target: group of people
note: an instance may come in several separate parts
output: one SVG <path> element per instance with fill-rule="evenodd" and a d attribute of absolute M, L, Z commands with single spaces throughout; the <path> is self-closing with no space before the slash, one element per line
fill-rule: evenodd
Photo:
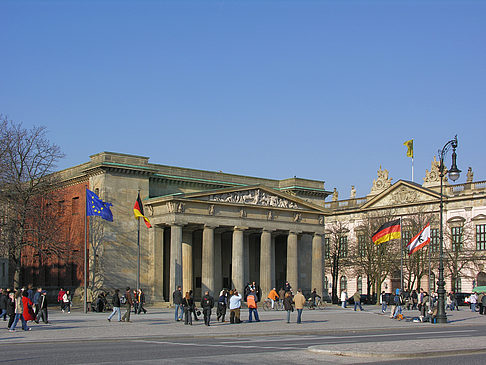
<path fill-rule="evenodd" d="M 219 294 L 217 301 L 211 296 L 209 291 L 205 291 L 201 299 L 200 306 L 202 310 L 205 325 L 210 327 L 212 310 L 216 304 L 216 309 L 217 321 L 225 322 L 226 316 L 229 309 L 229 323 L 234 324 L 242 323 L 241 312 L 242 302 L 246 302 L 249 312 L 248 322 L 260 322 L 258 310 L 258 303 L 261 299 L 261 288 L 254 282 L 248 284 L 244 290 L 244 296 L 239 293 L 237 289 L 222 289 Z M 197 322 L 198 317 L 201 313 L 196 306 L 192 290 L 182 293 L 182 289 L 179 285 L 171 296 L 175 307 L 175 321 L 184 321 L 184 325 L 192 325 L 193 317 Z M 282 293 L 282 303 L 284 308 L 287 312 L 287 323 L 290 323 L 291 312 L 294 312 L 294 305 L 297 312 L 297 323 L 302 323 L 302 313 L 306 300 L 300 288 L 295 296 L 292 294 L 290 286 L 287 281 L 286 286 L 287 290 Z M 273 298 L 273 305 L 278 301 L 279 297 L 274 287 L 267 298 Z"/>
<path fill-rule="evenodd" d="M 134 314 L 139 314 L 143 311 L 144 314 L 148 313 L 144 306 L 145 304 L 145 294 L 141 288 L 132 291 L 130 287 L 126 287 L 125 293 L 120 297 L 120 290 L 116 288 L 112 297 L 112 304 L 113 308 L 112 312 L 107 319 L 110 323 L 112 318 L 116 315 L 118 316 L 118 322 L 131 322 L 130 317 L 132 310 Z M 125 306 L 125 313 L 121 316 L 121 310 L 122 306 Z"/>
<path fill-rule="evenodd" d="M 7 327 L 10 332 L 14 332 L 19 321 L 21 322 L 22 330 L 29 331 L 32 329 L 28 326 L 28 320 L 39 324 L 41 319 L 46 325 L 48 323 L 47 297 L 46 298 L 47 292 L 40 287 L 34 290 L 30 284 L 27 288 L 25 287 L 14 290 L 0 288 L 0 318 L 7 322 L 7 315 L 9 318 Z"/>

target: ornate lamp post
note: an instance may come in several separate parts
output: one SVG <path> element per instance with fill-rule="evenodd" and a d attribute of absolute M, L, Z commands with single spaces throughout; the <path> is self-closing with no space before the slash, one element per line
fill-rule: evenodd
<path fill-rule="evenodd" d="M 456 149 L 458 144 L 456 135 L 453 139 L 447 142 L 439 153 L 440 163 L 439 167 L 440 185 L 440 255 L 439 266 L 438 291 L 437 289 L 438 297 L 438 302 L 437 323 L 447 323 L 447 318 L 445 310 L 445 285 L 444 276 L 443 253 L 443 179 L 446 173 L 444 163 L 444 158 L 451 146 L 453 150 L 452 157 L 452 165 L 448 172 L 449 177 L 452 181 L 456 181 L 459 178 L 461 170 L 458 169 L 456 165 Z"/>

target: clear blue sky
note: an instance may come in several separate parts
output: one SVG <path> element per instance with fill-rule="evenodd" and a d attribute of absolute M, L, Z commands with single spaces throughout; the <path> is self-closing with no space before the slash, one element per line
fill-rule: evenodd
<path fill-rule="evenodd" d="M 0 4 L 1 31 L 0 36 L 0 112 L 27 125 L 46 125 L 52 141 L 60 145 L 67 157 L 58 166 L 63 168 L 88 161 L 90 155 L 104 150 L 150 156 L 150 162 L 280 179 L 294 176 L 325 180 L 327 189 L 339 188 L 340 198 L 349 198 L 350 185 L 355 185 L 359 196 L 367 195 L 380 165 L 389 170 L 393 181 L 410 178 L 410 164 L 403 141 L 415 139 L 415 182 L 421 182 L 437 150 L 457 133 L 459 141 L 458 165 L 464 172 L 458 182 L 465 182 L 467 167 L 473 166 L 476 180 L 486 180 L 485 138 L 486 130 L 486 1 L 72 1 L 36 1 L 2 0 Z"/>

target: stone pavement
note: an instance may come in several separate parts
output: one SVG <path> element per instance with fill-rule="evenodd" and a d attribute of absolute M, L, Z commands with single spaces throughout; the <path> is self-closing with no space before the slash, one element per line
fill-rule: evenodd
<path fill-rule="evenodd" d="M 109 313 L 83 313 L 79 310 L 73 310 L 70 314 L 62 313 L 58 308 L 50 308 L 49 317 L 51 324 L 30 324 L 32 331 L 23 332 L 19 323 L 16 331 L 11 333 L 6 330 L 0 332 L 0 343 L 11 343 L 94 340 L 99 339 L 164 338 L 171 339 L 180 338 L 264 336 L 283 334 L 325 334 L 338 335 L 349 331 L 366 334 L 371 329 L 414 328 L 425 331 L 446 327 L 450 329 L 456 326 L 486 324 L 486 317 L 471 312 L 464 307 L 461 311 L 447 312 L 449 323 L 444 325 L 393 320 L 389 319 L 389 313 L 382 315 L 379 306 L 366 306 L 363 312 L 355 312 L 351 309 L 342 309 L 337 306 L 331 306 L 321 310 L 303 310 L 303 324 L 295 324 L 296 312 L 292 314 L 292 323 L 286 324 L 286 311 L 259 311 L 261 322 L 247 323 L 248 311 L 243 309 L 241 318 L 246 322 L 237 325 L 216 322 L 214 313 L 212 317 L 213 322 L 210 327 L 205 326 L 202 320 L 195 322 L 193 326 L 186 326 L 181 322 L 174 322 L 173 309 L 148 308 L 148 314 L 131 315 L 132 323 L 119 323 L 114 316 L 111 322 L 106 321 Z M 321 353 L 354 356 L 394 356 L 399 357 L 411 354 L 406 350 L 413 349 L 415 354 L 432 355 L 437 351 L 446 349 L 455 353 L 459 351 L 483 351 L 486 347 L 486 337 L 479 336 L 458 338 L 439 339 L 427 341 L 416 341 L 412 340 L 379 342 L 379 336 L 376 342 L 312 346 L 309 350 L 315 353 Z M 404 312 L 406 317 L 417 316 L 419 311 Z"/>

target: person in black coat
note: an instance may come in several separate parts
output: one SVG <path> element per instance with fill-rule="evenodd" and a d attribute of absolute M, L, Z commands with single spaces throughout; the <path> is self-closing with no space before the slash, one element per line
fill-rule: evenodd
<path fill-rule="evenodd" d="M 47 292 L 44 290 L 42 290 L 38 302 L 38 307 L 39 309 L 36 315 L 35 322 L 38 323 L 41 318 L 44 323 L 49 324 L 48 320 L 47 299 Z"/>
<path fill-rule="evenodd" d="M 3 320 L 6 321 L 7 309 L 7 304 L 8 298 L 5 291 L 4 290 L 0 288 L 0 317 L 3 317 Z"/>
<path fill-rule="evenodd" d="M 187 325 L 189 324 L 192 325 L 192 314 L 194 306 L 194 302 L 189 292 L 187 292 L 182 300 L 182 304 L 184 313 L 184 324 Z"/>
<path fill-rule="evenodd" d="M 118 314 L 118 321 L 121 322 L 121 310 L 120 312 L 121 302 L 119 296 L 119 289 L 115 289 L 115 291 L 112 298 L 113 311 L 112 312 L 107 319 L 109 320 L 107 321 L 111 321 L 111 319 L 117 312 Z"/>
<path fill-rule="evenodd" d="M 204 319 L 205 323 L 206 326 L 210 326 L 210 318 L 212 309 L 214 306 L 214 301 L 213 297 L 209 295 L 209 291 L 206 291 L 205 294 L 201 300 L 201 306 L 203 310 Z"/>
<path fill-rule="evenodd" d="M 7 328 L 11 328 L 15 318 L 15 294 L 14 292 L 10 292 L 8 297 L 7 304 L 7 315 L 9 316 L 9 320 Z"/>

